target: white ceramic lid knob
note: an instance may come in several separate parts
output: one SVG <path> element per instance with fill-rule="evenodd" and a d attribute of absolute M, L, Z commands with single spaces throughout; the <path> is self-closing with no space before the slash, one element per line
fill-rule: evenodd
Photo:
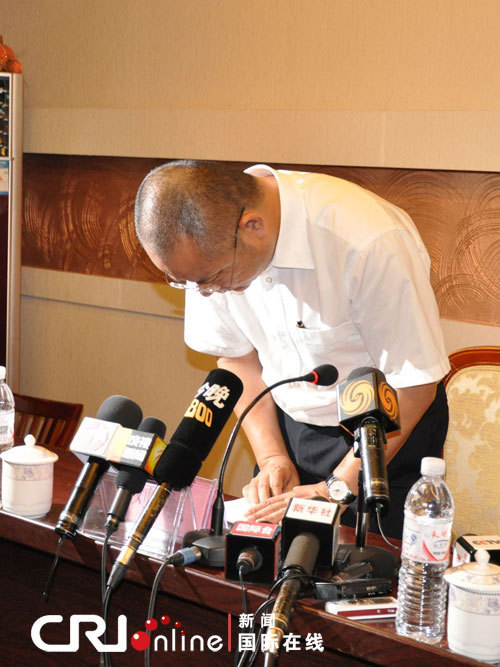
<path fill-rule="evenodd" d="M 478 549 L 475 554 L 475 562 L 479 564 L 478 570 L 481 570 L 487 572 L 489 568 L 488 569 L 488 565 L 490 558 L 490 553 L 485 549 Z"/>

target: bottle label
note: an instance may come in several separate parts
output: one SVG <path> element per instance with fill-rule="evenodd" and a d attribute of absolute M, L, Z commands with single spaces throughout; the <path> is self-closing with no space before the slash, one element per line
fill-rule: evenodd
<path fill-rule="evenodd" d="M 0 446 L 8 444 L 11 445 L 13 441 L 14 431 L 14 410 L 8 414 L 0 415 Z"/>
<path fill-rule="evenodd" d="M 422 517 L 406 514 L 405 519 L 403 533 L 402 557 L 410 559 L 415 561 L 427 563 L 440 563 L 448 561 L 450 543 L 451 539 L 452 521 L 430 520 L 426 517 Z"/>

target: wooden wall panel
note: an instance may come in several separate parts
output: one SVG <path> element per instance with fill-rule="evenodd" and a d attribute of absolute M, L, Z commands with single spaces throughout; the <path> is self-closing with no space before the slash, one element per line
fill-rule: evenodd
<path fill-rule="evenodd" d="M 66 156 L 26 154 L 24 164 L 24 218 L 22 252 L 23 266 L 156 282 L 163 281 L 163 276 L 149 261 L 136 240 L 133 222 L 134 194 L 147 171 L 167 160 L 142 158 Z M 296 165 L 273 165 L 273 166 L 332 174 L 355 182 L 373 191 L 407 211 L 413 218 L 430 253 L 432 264 L 431 278 L 442 317 L 461 321 L 500 326 L 500 173 Z M 248 164 L 233 163 L 243 168 Z"/>
<path fill-rule="evenodd" d="M 150 262 L 137 241 L 134 230 L 133 214 L 135 194 L 145 174 L 163 160 L 133 158 L 62 156 L 27 154 L 24 165 L 23 176 L 24 206 L 22 244 L 22 265 L 85 274 L 146 280 L 162 280 L 162 275 Z"/>

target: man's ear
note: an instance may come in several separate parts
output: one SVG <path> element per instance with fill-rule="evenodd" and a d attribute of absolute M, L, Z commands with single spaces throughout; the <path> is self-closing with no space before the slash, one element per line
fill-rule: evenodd
<path fill-rule="evenodd" d="M 248 213 L 244 213 L 240 222 L 240 231 L 255 235 L 259 238 L 265 236 L 266 232 L 266 223 L 263 217 L 255 212 L 249 211 Z"/>

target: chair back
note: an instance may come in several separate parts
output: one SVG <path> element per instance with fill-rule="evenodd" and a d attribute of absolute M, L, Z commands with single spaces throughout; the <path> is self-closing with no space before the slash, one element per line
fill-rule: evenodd
<path fill-rule="evenodd" d="M 30 433 L 36 438 L 37 444 L 60 448 L 67 448 L 71 441 L 77 428 L 82 411 L 83 405 L 33 397 L 14 393 L 15 407 L 15 435 L 21 438 Z"/>
<path fill-rule="evenodd" d="M 500 485 L 500 347 L 485 346 L 462 349 L 450 355 L 451 370 L 444 379 L 450 411 L 449 429 L 444 447 L 444 457 L 446 461 L 446 478 L 455 502 L 455 517 L 453 531 L 456 537 L 466 533 L 482 535 L 500 535 L 499 489 Z"/>

